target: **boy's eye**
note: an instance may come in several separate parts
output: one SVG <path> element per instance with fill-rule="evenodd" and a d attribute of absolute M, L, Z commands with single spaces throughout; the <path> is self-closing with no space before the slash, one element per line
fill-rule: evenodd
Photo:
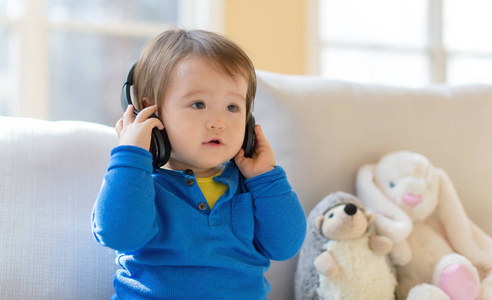
<path fill-rule="evenodd" d="M 198 101 L 198 102 L 193 103 L 191 106 L 196 109 L 203 109 L 205 108 L 205 104 L 202 102 Z"/>
<path fill-rule="evenodd" d="M 236 112 L 240 110 L 238 106 L 236 105 L 229 105 L 227 108 L 228 111 L 232 112 Z"/>

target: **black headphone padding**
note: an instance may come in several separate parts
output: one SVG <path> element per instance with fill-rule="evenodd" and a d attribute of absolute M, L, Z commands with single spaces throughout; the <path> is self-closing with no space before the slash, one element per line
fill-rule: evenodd
<path fill-rule="evenodd" d="M 256 136 L 254 130 L 256 123 L 255 124 L 255 119 L 253 115 L 250 115 L 250 116 L 247 122 L 245 130 L 245 134 L 243 144 L 241 148 L 244 149 L 246 158 L 247 157 L 252 157 L 253 151 L 254 153 L 254 149 L 256 138 Z"/>

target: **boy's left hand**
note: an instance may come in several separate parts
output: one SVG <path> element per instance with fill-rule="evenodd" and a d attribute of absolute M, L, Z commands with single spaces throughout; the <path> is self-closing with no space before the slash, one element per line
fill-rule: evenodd
<path fill-rule="evenodd" d="M 276 165 L 276 160 L 275 155 L 269 143 L 266 139 L 261 129 L 260 125 L 256 125 L 254 129 L 256 136 L 255 148 L 251 158 L 245 157 L 244 154 L 244 149 L 241 149 L 235 157 L 235 162 L 244 177 L 247 179 L 257 176 L 270 171 L 274 169 Z"/>

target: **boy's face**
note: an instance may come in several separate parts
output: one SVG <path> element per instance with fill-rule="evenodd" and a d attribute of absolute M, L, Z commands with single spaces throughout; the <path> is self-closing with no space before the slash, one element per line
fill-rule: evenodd
<path fill-rule="evenodd" d="M 177 64 L 171 74 L 165 97 L 160 114 L 168 134 L 172 149 L 169 167 L 176 170 L 193 169 L 196 174 L 206 172 L 233 158 L 239 151 L 243 143 L 246 121 L 246 104 L 247 82 L 241 75 L 234 79 L 225 74 L 204 58 L 192 56 Z"/>

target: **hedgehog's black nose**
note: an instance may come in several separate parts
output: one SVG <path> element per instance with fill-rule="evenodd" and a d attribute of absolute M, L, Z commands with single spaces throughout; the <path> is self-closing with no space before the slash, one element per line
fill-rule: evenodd
<path fill-rule="evenodd" d="M 355 215 L 357 211 L 357 207 L 353 204 L 346 204 L 346 205 L 344 209 L 345 213 L 350 216 Z"/>

